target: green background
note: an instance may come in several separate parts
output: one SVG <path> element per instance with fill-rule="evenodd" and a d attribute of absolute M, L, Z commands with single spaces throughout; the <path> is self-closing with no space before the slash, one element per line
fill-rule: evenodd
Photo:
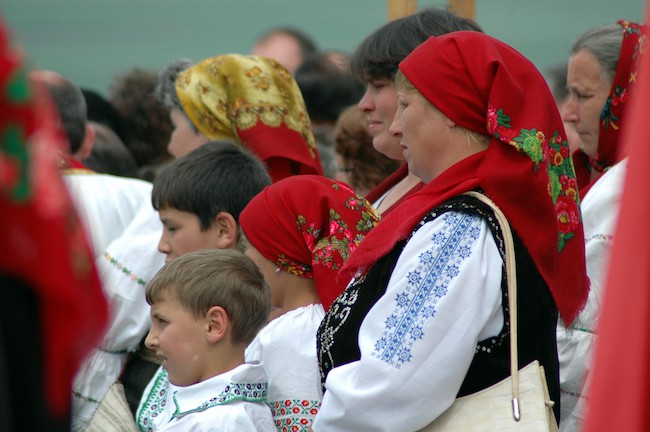
<path fill-rule="evenodd" d="M 189 58 L 195 61 L 225 53 L 248 53 L 256 36 L 275 25 L 292 25 L 310 33 L 323 49 L 335 49 L 350 52 L 372 31 L 387 20 L 387 0 L 68 0 L 3 0 L 0 11 L 16 37 L 25 47 L 35 66 L 63 73 L 79 85 L 106 92 L 115 75 L 136 66 L 158 70 L 177 58 Z M 476 0 L 477 21 L 486 32 L 513 46 L 534 62 L 542 71 L 554 64 L 566 62 L 569 45 L 578 34 L 592 26 L 614 22 L 622 18 L 640 22 L 645 14 L 645 0 Z M 419 0 L 418 7 L 442 4 L 446 2 Z"/>

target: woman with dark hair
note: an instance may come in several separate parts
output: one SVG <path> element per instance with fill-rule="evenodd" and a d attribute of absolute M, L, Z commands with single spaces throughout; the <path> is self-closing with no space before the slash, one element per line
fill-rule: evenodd
<path fill-rule="evenodd" d="M 377 150 L 393 160 L 404 161 L 403 150 L 400 144 L 400 138 L 392 135 L 389 130 L 397 108 L 396 90 L 393 81 L 400 62 L 429 37 L 462 30 L 481 31 L 480 27 L 472 21 L 458 16 L 443 8 L 428 8 L 417 13 L 391 22 L 378 29 L 363 41 L 352 56 L 351 63 L 352 72 L 366 85 L 366 92 L 357 105 L 367 115 L 369 131 L 373 137 L 373 144 Z M 423 183 L 413 174 L 408 172 L 406 163 L 397 171 L 368 194 L 367 199 L 383 214 L 393 210 L 403 199 L 421 188 Z"/>
<path fill-rule="evenodd" d="M 313 431 L 412 431 L 421 429 L 442 414 L 458 397 L 480 391 L 509 376 L 509 319 L 502 233 L 491 208 L 465 193 L 473 191 L 489 197 L 507 217 L 514 239 L 517 287 L 519 364 L 523 367 L 536 359 L 544 367 L 551 400 L 559 401 L 558 364 L 555 331 L 558 313 L 570 323 L 584 304 L 588 292 L 582 230 L 577 192 L 569 186 L 575 176 L 556 103 L 543 77 L 530 61 L 506 44 L 479 32 L 457 32 L 428 39 L 400 63 L 396 84 L 399 107 L 390 131 L 401 140 L 409 170 L 426 184 L 385 217 L 365 238 L 340 272 L 356 277 L 330 307 L 318 331 L 318 357 L 325 394 Z"/>

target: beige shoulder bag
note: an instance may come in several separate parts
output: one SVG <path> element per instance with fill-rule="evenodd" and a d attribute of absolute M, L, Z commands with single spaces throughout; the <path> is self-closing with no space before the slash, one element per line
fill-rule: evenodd
<path fill-rule="evenodd" d="M 511 375 L 497 384 L 476 393 L 459 398 L 443 413 L 421 431 L 433 432 L 456 431 L 470 431 L 474 432 L 491 431 L 497 432 L 522 431 L 557 431 L 558 427 L 552 408 L 554 403 L 549 396 L 543 366 L 536 360 L 519 370 L 517 352 L 517 304 L 516 273 L 513 238 L 507 220 L 495 203 L 485 196 L 476 192 L 467 192 L 466 194 L 475 197 L 492 208 L 503 233 L 505 248 L 505 258 L 510 314 L 510 341 Z"/>

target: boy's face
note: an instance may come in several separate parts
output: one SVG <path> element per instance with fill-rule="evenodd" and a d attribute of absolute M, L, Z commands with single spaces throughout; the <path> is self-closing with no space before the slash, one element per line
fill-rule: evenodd
<path fill-rule="evenodd" d="M 208 325 L 206 320 L 196 318 L 175 299 L 165 296 L 151 306 L 151 318 L 152 324 L 145 341 L 146 346 L 164 358 L 163 367 L 168 373 L 169 381 L 176 386 L 188 386 L 202 381 L 211 377 L 209 365 L 204 365 L 201 359 L 210 358 L 204 354 L 209 345 L 206 341 L 206 336 Z"/>
<path fill-rule="evenodd" d="M 210 228 L 202 232 L 199 217 L 192 213 L 167 207 L 159 209 L 159 216 L 163 226 L 163 231 L 158 246 L 158 250 L 166 255 L 165 261 L 168 262 L 187 253 L 203 249 L 219 249 L 219 230 L 217 224 L 212 224 Z"/>

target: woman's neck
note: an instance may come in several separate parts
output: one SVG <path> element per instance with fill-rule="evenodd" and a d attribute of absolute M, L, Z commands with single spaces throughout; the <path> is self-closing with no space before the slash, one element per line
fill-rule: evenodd
<path fill-rule="evenodd" d="M 314 279 L 296 276 L 282 271 L 279 276 L 283 278 L 283 284 L 284 286 L 283 293 L 278 306 L 284 313 L 313 304 L 319 304 L 320 300 L 317 294 Z"/>
<path fill-rule="evenodd" d="M 381 201 L 376 210 L 381 214 L 396 203 L 414 187 L 422 181 L 412 173 L 408 172 L 407 176 L 406 176 L 392 187 Z"/>

